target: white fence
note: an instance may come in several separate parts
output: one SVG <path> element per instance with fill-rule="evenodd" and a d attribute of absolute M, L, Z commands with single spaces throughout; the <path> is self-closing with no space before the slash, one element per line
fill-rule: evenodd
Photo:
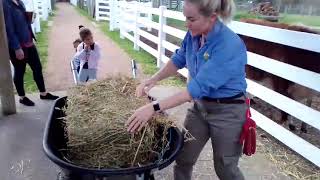
<path fill-rule="evenodd" d="M 168 62 L 169 58 L 164 53 L 164 49 L 174 52 L 179 47 L 169 42 L 165 38 L 166 34 L 182 39 L 185 37 L 186 32 L 167 25 L 166 18 L 170 18 L 185 21 L 185 18 L 181 12 L 167 10 L 164 6 L 157 8 L 134 6 L 131 18 L 135 22 L 129 24 L 125 22 L 125 18 L 120 18 L 120 36 L 125 37 L 134 43 L 134 49 L 142 48 L 153 56 L 157 58 L 157 64 L 159 68 L 162 63 Z M 320 35 L 309 34 L 301 32 L 297 32 L 256 25 L 233 21 L 228 26 L 238 34 L 249 36 L 256 38 L 265 40 L 320 53 Z M 284 96 L 259 84 L 247 79 L 248 87 L 248 92 L 256 96 L 270 104 L 305 122 L 320 131 L 320 112 Z M 294 82 L 320 92 L 320 74 L 316 73 L 290 65 L 250 52 L 248 52 L 248 64 L 267 72 Z M 287 130 L 270 119 L 266 117 L 263 113 L 252 109 L 252 115 L 258 126 L 298 153 L 316 165 L 320 167 L 320 149 L 308 142 Z M 139 13 L 151 13 L 159 16 L 159 23 L 153 21 L 149 19 L 141 18 Z M 141 29 L 141 24 L 159 30 L 158 36 L 153 35 Z M 139 40 L 140 35 L 158 45 L 158 49 L 156 50 Z M 188 69 L 178 70 L 183 76 L 188 77 Z M 127 33 L 129 28 L 134 34 Z M 110 23 L 116 21 L 110 17 Z M 124 13 L 122 10 L 120 14 Z"/>
<path fill-rule="evenodd" d="M 75 6 L 77 6 L 78 0 L 70 0 L 70 3 Z"/>
<path fill-rule="evenodd" d="M 33 31 L 36 33 L 41 31 L 40 22 L 40 20 L 48 21 L 49 14 L 52 10 L 51 4 L 51 0 L 23 0 L 21 1 L 25 4 L 26 10 L 26 11 L 33 12 L 34 12 L 34 20 L 32 26 Z"/>
<path fill-rule="evenodd" d="M 38 14 L 40 17 L 40 19 L 45 21 L 48 20 L 49 13 L 49 9 L 48 2 L 47 0 L 34 0 L 35 5 L 36 3 L 36 7 L 38 10 Z"/>
<path fill-rule="evenodd" d="M 151 21 L 152 19 L 152 14 L 151 12 L 147 13 L 138 13 L 140 7 L 141 8 L 151 8 L 152 6 L 152 2 L 143 3 L 139 3 L 135 1 L 127 2 L 127 1 L 105 0 L 96 0 L 96 5 L 95 18 L 97 21 L 106 20 L 110 22 L 110 29 L 111 31 L 115 29 L 120 28 L 120 22 L 122 22 L 122 30 L 127 29 L 124 31 L 128 32 L 133 31 L 135 25 L 136 19 L 135 19 L 138 14 L 139 18 L 146 19 Z M 141 24 L 138 24 L 139 27 L 146 27 Z M 150 31 L 150 26 L 149 29 Z"/>
<path fill-rule="evenodd" d="M 104 20 L 108 20 L 109 22 L 110 18 L 110 7 L 113 7 L 113 5 L 117 3 L 117 1 L 105 0 L 96 0 L 96 4 L 95 17 L 97 21 Z M 114 3 L 112 4 L 111 6 L 111 3 Z"/>
<path fill-rule="evenodd" d="M 32 25 L 32 29 L 34 33 L 40 32 L 41 30 L 40 24 L 40 20 L 38 10 L 39 9 L 35 6 L 38 5 L 32 1 L 28 0 L 22 0 L 22 1 L 24 4 L 26 8 L 26 11 L 30 12 L 34 12 L 35 13 L 34 16 L 34 20 Z"/>

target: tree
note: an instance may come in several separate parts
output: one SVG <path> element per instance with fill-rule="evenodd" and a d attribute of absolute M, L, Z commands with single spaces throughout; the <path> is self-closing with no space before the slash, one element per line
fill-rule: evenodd
<path fill-rule="evenodd" d="M 1 35 L 0 44 L 0 96 L 2 113 L 6 115 L 14 114 L 16 113 L 16 109 L 12 79 L 10 66 L 9 55 L 7 40 L 6 33 L 4 18 L 3 9 L 3 2 L 4 1 L 0 0 L 0 37 Z"/>

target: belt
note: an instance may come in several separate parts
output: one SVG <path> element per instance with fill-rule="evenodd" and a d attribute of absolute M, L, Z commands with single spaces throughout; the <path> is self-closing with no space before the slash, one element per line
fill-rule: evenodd
<path fill-rule="evenodd" d="M 236 98 L 240 98 L 240 97 L 244 96 L 244 93 L 240 93 L 236 95 L 231 97 L 222 98 L 218 98 L 202 97 L 204 98 L 200 99 L 208 102 L 212 102 L 226 104 L 241 104 L 245 103 L 245 100 L 240 99 L 236 99 Z"/>

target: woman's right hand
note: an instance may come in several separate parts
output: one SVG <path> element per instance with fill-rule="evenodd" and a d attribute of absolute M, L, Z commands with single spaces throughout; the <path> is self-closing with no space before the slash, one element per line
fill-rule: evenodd
<path fill-rule="evenodd" d="M 17 59 L 19 60 L 23 60 L 24 58 L 24 53 L 22 49 L 21 48 L 16 50 L 15 49 L 15 54 Z"/>
<path fill-rule="evenodd" d="M 141 83 L 136 89 L 136 96 L 139 97 L 147 95 L 151 88 L 153 88 L 156 84 L 157 82 L 154 80 L 151 79 L 147 80 Z"/>

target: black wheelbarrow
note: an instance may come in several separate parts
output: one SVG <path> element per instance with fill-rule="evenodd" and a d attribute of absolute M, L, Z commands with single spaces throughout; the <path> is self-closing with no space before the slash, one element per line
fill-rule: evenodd
<path fill-rule="evenodd" d="M 65 125 L 60 118 L 65 116 L 63 109 L 66 105 L 67 97 L 63 97 L 56 100 L 53 106 L 49 115 L 49 119 L 46 125 L 44 134 L 43 143 L 43 148 L 45 153 L 50 160 L 60 167 L 61 172 L 58 176 L 57 180 L 108 180 L 113 178 L 121 180 L 126 178 L 122 178 L 129 175 L 131 178 L 138 180 L 150 180 L 154 179 L 154 171 L 163 169 L 172 163 L 175 159 L 182 147 L 184 141 L 184 137 L 181 131 L 177 128 L 169 128 L 167 134 L 169 142 L 169 146 L 168 150 L 164 152 L 162 160 L 148 165 L 137 167 L 124 168 L 116 169 L 99 169 L 85 168 L 69 162 L 64 159 L 62 153 L 58 150 L 66 148 L 66 142 L 65 131 L 64 129 Z"/>

